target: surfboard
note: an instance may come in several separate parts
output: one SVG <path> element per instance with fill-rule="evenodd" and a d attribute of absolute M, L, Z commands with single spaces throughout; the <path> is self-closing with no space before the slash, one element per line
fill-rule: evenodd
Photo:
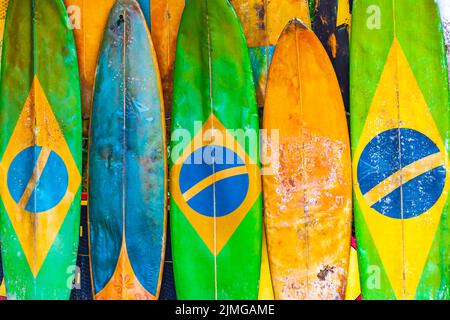
<path fill-rule="evenodd" d="M 238 19 L 227 0 L 188 1 L 182 17 L 178 39 L 175 65 L 170 178 L 172 248 L 177 299 L 257 299 L 258 287 L 260 272 L 262 233 L 262 213 L 261 184 L 258 151 L 259 147 L 258 116 L 250 61 L 244 35 Z"/>
<path fill-rule="evenodd" d="M 108 16 L 115 0 L 100 0 L 96 1 L 74 0 L 63 0 L 66 8 L 74 34 L 77 50 L 81 89 L 83 130 L 83 173 L 87 172 L 87 156 L 89 131 L 90 113 L 92 102 L 93 89 L 98 56 Z M 77 260 L 77 270 L 76 279 L 71 298 L 75 300 L 86 300 L 92 298 L 90 278 L 90 273 L 88 245 L 88 236 L 86 206 L 86 201 L 82 201 L 82 206 L 80 230 L 79 249 Z M 82 191 L 87 191 L 87 175 L 83 174 Z"/>
<path fill-rule="evenodd" d="M 306 0 L 288 0 L 278 1 L 256 0 L 229 0 L 235 10 L 241 22 L 246 38 L 251 61 L 257 95 L 257 102 L 261 111 L 264 105 L 265 94 L 268 70 L 272 59 L 274 49 L 277 41 L 285 25 L 294 17 L 298 17 L 310 27 L 310 21 L 308 4 Z M 267 246 L 263 229 L 263 245 L 259 300 L 274 300 L 273 291 L 269 263 L 267 256 Z"/>
<path fill-rule="evenodd" d="M 448 230 L 450 226 L 448 196 L 450 186 L 448 149 L 449 143 L 449 93 L 445 52 L 441 23 L 436 3 L 431 0 L 419 0 L 412 3 L 406 0 L 381 0 L 375 5 L 367 1 L 355 1 L 353 9 L 351 56 L 351 114 L 356 228 L 363 299 L 449 299 L 448 249 L 449 243 Z"/>
<path fill-rule="evenodd" d="M 316 34 L 324 46 L 331 60 L 337 75 L 347 112 L 349 109 L 349 50 L 351 19 L 351 6 L 349 0 L 317 0 L 315 3 L 313 29 Z"/>
<path fill-rule="evenodd" d="M 1 57 L 3 38 L 4 28 L 4 24 L 6 19 L 6 15 L 8 3 L 8 0 L 0 0 L 0 68 L 1 66 Z M 6 291 L 4 283 L 3 271 L 2 267 L 1 258 L 1 251 L 0 254 L 0 299 L 6 296 Z"/>
<path fill-rule="evenodd" d="M 92 101 L 93 88 L 98 56 L 102 38 L 109 13 L 115 1 L 111 0 L 87 1 L 83 0 L 64 0 L 74 34 L 77 50 L 79 67 L 82 102 L 83 130 L 83 172 L 86 172 L 87 154 L 89 130 L 90 112 Z M 86 191 L 87 185 L 87 177 L 83 176 L 83 191 Z"/>
<path fill-rule="evenodd" d="M 350 148 L 345 111 L 337 79 L 330 61 L 318 38 L 307 26 L 295 19 L 288 24 L 278 42 L 269 72 L 264 113 L 263 127 L 267 132 L 267 143 L 264 149 L 268 156 L 264 161 L 265 169 L 263 180 L 265 219 L 271 275 L 276 299 L 291 300 L 327 300 L 344 298 L 349 258 L 352 217 L 352 194 Z"/>
<path fill-rule="evenodd" d="M 0 184 L 2 203 L 0 207 L 2 255 L 8 299 L 69 299 L 78 244 L 81 173 L 81 109 L 79 79 L 75 44 L 72 32 L 67 22 L 68 18 L 62 1 L 10 0 L 4 36 L 3 51 L 2 78 L 0 89 L 0 126 L 2 133 L 0 144 L 1 173 Z"/>
<path fill-rule="evenodd" d="M 162 92 L 156 55 L 144 16 L 136 0 L 118 0 L 111 11 L 105 30 L 97 69 L 92 112 L 89 159 L 89 216 L 91 264 L 94 299 L 125 300 L 158 299 L 164 258 L 166 215 L 166 166 L 164 112 Z"/>
<path fill-rule="evenodd" d="M 444 30 L 445 39 L 447 50 L 447 56 L 449 71 L 449 79 L 450 77 L 450 5 L 448 1 L 444 0 L 438 0 L 438 2 L 440 10 L 442 25 Z"/>
<path fill-rule="evenodd" d="M 258 107 L 263 108 L 264 104 L 267 76 L 276 43 L 285 26 L 291 19 L 296 17 L 301 20 L 307 25 L 311 25 L 309 13 L 308 0 L 230 0 L 242 24 L 249 50 L 256 88 Z"/>

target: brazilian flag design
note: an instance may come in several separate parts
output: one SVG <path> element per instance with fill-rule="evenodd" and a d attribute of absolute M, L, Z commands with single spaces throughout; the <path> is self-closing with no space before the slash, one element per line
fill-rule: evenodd
<path fill-rule="evenodd" d="M 258 295 L 262 237 L 262 213 L 261 182 L 258 152 L 258 116 L 250 61 L 244 36 L 237 17 L 227 0 L 199 0 L 188 2 L 182 18 L 178 39 L 175 72 L 170 180 L 172 248 L 177 295 L 179 299 L 256 299 Z"/>
<path fill-rule="evenodd" d="M 439 14 L 434 0 L 387 0 L 373 1 L 359 0 L 354 2 L 351 54 L 351 116 L 353 151 L 353 167 L 355 202 L 355 215 L 361 278 L 361 288 L 364 299 L 450 299 L 449 251 L 450 237 L 448 231 L 450 227 L 448 193 L 450 187 L 449 166 L 449 98 L 445 52 Z"/>
<path fill-rule="evenodd" d="M 2 245 L 2 254 L 7 293 L 9 299 L 69 299 L 73 277 L 78 243 L 80 202 L 81 165 L 81 133 L 80 92 L 76 51 L 72 32 L 64 6 L 61 1 L 35 0 L 10 0 L 5 29 L 3 49 L 0 94 L 0 127 L 2 134 L 0 138 L 0 187 L 2 199 L 0 203 L 0 233 Z"/>

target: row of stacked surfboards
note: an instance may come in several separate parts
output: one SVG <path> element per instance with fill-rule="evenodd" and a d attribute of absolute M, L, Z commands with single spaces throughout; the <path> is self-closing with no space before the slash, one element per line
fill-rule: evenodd
<path fill-rule="evenodd" d="M 159 299 L 169 211 L 170 216 L 171 248 L 177 299 L 331 299 L 356 298 L 360 289 L 364 299 L 449 299 L 449 154 L 449 90 L 444 35 L 450 4 L 442 1 L 441 12 L 434 0 L 410 0 L 353 1 L 352 16 L 349 1 L 199 0 L 173 0 L 159 1 L 111 0 L 83 1 L 9 0 L 7 16 L 5 0 L 0 1 L 0 33 L 3 37 L 0 94 L 0 191 L 0 238 L 6 296 L 10 299 L 69 299 L 73 285 L 80 232 L 80 202 L 83 179 L 83 145 L 89 150 L 85 163 L 88 194 L 88 227 L 90 280 L 94 299 Z M 350 246 L 354 219 L 358 249 L 359 272 Z"/>

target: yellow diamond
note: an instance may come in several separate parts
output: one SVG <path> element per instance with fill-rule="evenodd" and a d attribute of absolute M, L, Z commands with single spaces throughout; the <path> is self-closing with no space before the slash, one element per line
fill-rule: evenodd
<path fill-rule="evenodd" d="M 369 112 L 358 147 L 355 152 L 353 171 L 356 182 L 358 162 L 364 149 L 369 143 L 373 139 L 381 133 L 389 130 L 402 128 L 415 130 L 424 134 L 436 144 L 440 152 L 404 168 L 400 174 L 395 174 L 365 195 L 361 191 L 357 183 L 355 187 L 355 193 L 372 237 L 397 299 L 414 299 L 417 288 L 445 205 L 450 184 L 450 179 L 446 179 L 444 190 L 435 204 L 426 212 L 418 216 L 407 219 L 394 219 L 381 214 L 371 207 L 372 205 L 401 184 L 413 179 L 425 171 L 441 165 L 449 172 L 448 157 L 444 144 L 426 102 L 398 40 L 395 37 L 392 46 Z"/>
<path fill-rule="evenodd" d="M 4 205 L 34 277 L 36 277 L 55 239 L 79 189 L 81 181 L 81 175 L 75 162 L 50 105 L 37 77 L 35 76 L 30 92 L 2 159 L 0 174 L 0 187 Z M 38 182 L 51 152 L 59 156 L 64 164 L 68 174 L 67 189 L 62 197 L 54 206 L 47 210 L 35 213 L 26 210 L 26 204 L 30 201 L 30 197 Z M 15 200 L 9 189 L 7 180 L 10 167 L 17 155 L 26 149 L 38 145 L 42 150 L 34 168 L 33 173 L 19 201 Z"/>
<path fill-rule="evenodd" d="M 254 162 L 246 152 L 230 133 L 214 115 L 211 115 L 205 122 L 202 128 L 187 146 L 173 166 L 171 172 L 171 195 L 178 206 L 213 255 L 217 256 L 221 251 L 255 203 L 261 192 L 260 170 L 258 165 Z M 222 216 L 208 216 L 200 213 L 188 204 L 191 199 L 207 188 L 220 181 L 239 175 L 248 175 L 248 189 L 240 204 L 231 212 Z M 194 186 L 183 192 L 180 187 L 180 174 L 186 160 L 196 151 L 204 147 L 213 147 L 216 146 L 223 147 L 233 151 L 243 162 L 242 165 L 216 172 L 200 181 Z M 215 196 L 215 200 L 222 195 L 214 191 Z M 216 206 L 216 200 L 213 205 Z"/>

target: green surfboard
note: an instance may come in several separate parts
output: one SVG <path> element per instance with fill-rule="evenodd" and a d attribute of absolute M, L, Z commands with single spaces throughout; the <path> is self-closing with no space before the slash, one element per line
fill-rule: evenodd
<path fill-rule="evenodd" d="M 450 289 L 449 255 L 450 237 L 448 231 L 450 227 L 448 195 L 450 184 L 449 170 L 450 118 L 447 68 L 442 28 L 436 3 L 432 0 L 384 0 L 376 1 L 358 0 L 354 2 L 351 47 L 351 116 L 356 229 L 363 299 L 450 299 Z"/>
<path fill-rule="evenodd" d="M 178 39 L 175 69 L 172 136 L 170 163 L 171 219 L 172 246 L 176 291 L 178 299 L 257 299 L 261 256 L 262 224 L 261 183 L 258 152 L 258 115 L 250 61 L 244 36 L 236 15 L 227 0 L 188 1 L 182 19 Z"/>
<path fill-rule="evenodd" d="M 0 186 L 2 199 L 0 203 L 0 234 L 2 245 L 2 256 L 8 299 L 69 299 L 75 268 L 78 241 L 80 204 L 81 164 L 81 115 L 79 77 L 75 44 L 63 3 L 59 0 L 10 0 L 9 5 L 3 47 L 0 93 L 0 157 L 1 161 Z"/>

